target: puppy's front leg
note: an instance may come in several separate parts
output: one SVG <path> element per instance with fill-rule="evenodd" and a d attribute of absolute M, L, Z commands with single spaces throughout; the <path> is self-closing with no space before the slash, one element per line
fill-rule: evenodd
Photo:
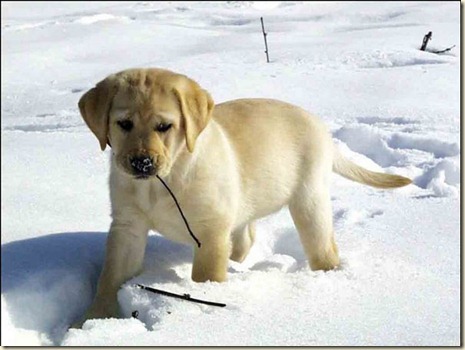
<path fill-rule="evenodd" d="M 139 217 L 128 220 L 124 220 L 114 219 L 111 225 L 110 232 L 107 240 L 105 262 L 99 280 L 96 295 L 92 304 L 86 313 L 84 319 L 73 326 L 81 326 L 86 319 L 101 318 L 118 317 L 118 308 L 117 293 L 120 287 L 124 282 L 133 277 L 140 272 L 143 262 L 149 227 L 145 220 Z"/>
<path fill-rule="evenodd" d="M 231 249 L 230 242 L 230 230 L 218 230 L 207 234 L 203 234 L 199 237 L 201 242 L 201 248 L 195 247 L 192 274 L 192 280 L 196 282 L 202 282 L 209 281 L 222 282 L 227 280 L 227 271 L 229 258 Z"/>

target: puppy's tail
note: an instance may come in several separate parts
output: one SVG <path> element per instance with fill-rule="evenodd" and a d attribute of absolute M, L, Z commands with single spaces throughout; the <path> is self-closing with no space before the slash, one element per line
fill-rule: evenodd
<path fill-rule="evenodd" d="M 335 147 L 334 150 L 333 171 L 342 176 L 350 180 L 378 188 L 385 188 L 383 189 L 402 187 L 412 183 L 411 179 L 402 176 L 370 171 L 354 163 L 343 156 Z"/>

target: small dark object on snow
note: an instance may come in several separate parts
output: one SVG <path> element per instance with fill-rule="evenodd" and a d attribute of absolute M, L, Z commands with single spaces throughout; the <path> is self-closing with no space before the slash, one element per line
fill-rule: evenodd
<path fill-rule="evenodd" d="M 432 52 L 437 54 L 442 53 L 449 51 L 457 45 L 454 45 L 450 47 L 443 50 L 437 51 L 432 51 Z"/>
<path fill-rule="evenodd" d="M 133 311 L 131 315 L 132 315 L 133 318 L 138 318 L 139 313 L 136 309 L 135 311 Z"/>
<path fill-rule="evenodd" d="M 182 295 L 169 292 L 149 287 L 148 287 L 138 284 L 135 285 L 137 286 L 148 291 L 163 295 L 181 299 L 188 301 L 200 303 L 213 306 L 224 307 L 226 306 L 226 304 L 214 302 L 193 298 L 188 294 L 184 294 Z"/>
<path fill-rule="evenodd" d="M 428 41 L 432 39 L 432 32 L 430 31 L 431 32 L 427 32 L 429 33 L 425 35 L 423 39 L 423 43 L 420 49 L 420 50 L 425 51 L 426 47 L 428 43 Z"/>

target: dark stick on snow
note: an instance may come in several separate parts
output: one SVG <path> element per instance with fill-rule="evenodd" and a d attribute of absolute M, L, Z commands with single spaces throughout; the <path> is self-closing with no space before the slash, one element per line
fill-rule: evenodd
<path fill-rule="evenodd" d="M 432 52 L 438 54 L 443 53 L 449 51 L 457 45 L 454 45 L 450 47 L 443 50 L 438 51 L 434 51 Z"/>
<path fill-rule="evenodd" d="M 420 49 L 420 50 L 425 51 L 426 47 L 428 43 L 428 41 L 432 39 L 432 32 L 430 31 L 429 33 L 424 36 L 422 45 Z"/>
<path fill-rule="evenodd" d="M 213 306 L 224 307 L 226 306 L 226 304 L 214 302 L 193 298 L 188 294 L 177 294 L 161 290 L 149 287 L 144 286 L 139 284 L 135 284 L 140 288 L 148 291 L 166 296 L 168 296 L 181 299 L 188 301 L 204 304 Z"/>
<path fill-rule="evenodd" d="M 201 246 L 201 244 L 200 242 L 194 234 L 191 229 L 186 218 L 185 217 L 183 212 L 175 196 L 166 183 L 157 175 L 156 176 L 161 182 L 168 191 L 172 197 L 179 211 L 189 232 L 191 236 L 194 240 L 200 249 Z"/>
<path fill-rule="evenodd" d="M 264 38 L 265 46 L 265 50 L 267 61 L 267 63 L 271 62 L 269 60 L 268 50 L 267 41 L 267 33 L 265 31 L 263 19 L 263 17 L 260 17 L 261 20 L 262 30 Z"/>

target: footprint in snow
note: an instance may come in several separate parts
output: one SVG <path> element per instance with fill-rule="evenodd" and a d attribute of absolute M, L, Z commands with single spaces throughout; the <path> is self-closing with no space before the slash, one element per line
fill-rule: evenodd
<path fill-rule="evenodd" d="M 82 88 L 72 88 L 70 89 L 52 89 L 51 92 L 55 93 L 55 94 L 60 96 L 70 94 L 74 94 L 83 92 L 86 89 Z"/>
<path fill-rule="evenodd" d="M 403 125 L 418 124 L 418 121 L 403 117 L 385 117 L 371 116 L 367 116 L 365 117 L 361 117 L 357 118 L 357 121 L 362 124 L 372 125 L 387 124 Z"/>
<path fill-rule="evenodd" d="M 384 214 L 383 210 L 376 209 L 374 210 L 369 210 L 361 209 L 363 210 L 344 209 L 340 209 L 334 213 L 333 218 L 335 226 L 342 226 L 362 224 L 368 219 L 372 219 L 376 217 Z"/>
<path fill-rule="evenodd" d="M 35 132 L 41 132 L 45 133 L 61 131 L 72 131 L 72 129 L 86 127 L 79 117 L 76 110 L 62 110 L 55 113 L 42 113 L 35 115 L 35 118 L 30 123 L 7 126 L 2 129 L 8 131 Z"/>
<path fill-rule="evenodd" d="M 256 263 L 249 269 L 256 271 L 268 271 L 277 270 L 285 272 L 295 272 L 298 268 L 298 262 L 292 257 L 288 255 L 280 254 L 274 254 L 266 259 Z"/>

